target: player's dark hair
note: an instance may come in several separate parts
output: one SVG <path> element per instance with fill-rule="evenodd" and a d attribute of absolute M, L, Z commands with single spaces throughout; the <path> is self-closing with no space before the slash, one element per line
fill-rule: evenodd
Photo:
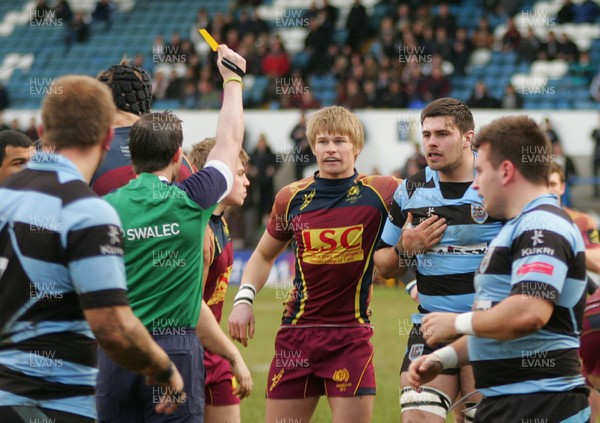
<path fill-rule="evenodd" d="M 447 97 L 438 99 L 432 102 L 422 111 L 420 121 L 422 126 L 425 119 L 434 117 L 447 116 L 452 118 L 454 123 L 459 130 L 461 135 L 476 128 L 475 127 L 473 116 L 467 105 L 461 101 L 457 99 Z"/>
<path fill-rule="evenodd" d="M 168 166 L 177 150 L 182 146 L 183 140 L 183 136 L 181 124 L 181 120 L 171 112 L 167 112 L 151 113 L 143 115 L 133 126 L 130 132 L 130 140 L 129 144 L 132 164 L 134 169 L 137 174 L 145 173 L 151 173 L 163 169 Z"/>
<path fill-rule="evenodd" d="M 510 161 L 523 176 L 527 180 L 533 183 L 547 185 L 549 182 L 550 166 L 553 159 L 551 143 L 536 122 L 527 116 L 510 116 L 497 119 L 481 129 L 472 144 L 475 150 L 486 144 L 490 146 L 489 161 L 496 170 L 500 164 L 506 160 Z"/>
<path fill-rule="evenodd" d="M 0 166 L 4 160 L 7 146 L 27 148 L 32 146 L 33 144 L 29 137 L 28 137 L 22 133 L 15 130 L 5 130 L 0 132 Z"/>
<path fill-rule="evenodd" d="M 97 75 L 97 79 L 102 82 L 108 85 L 112 92 L 114 102 L 118 109 L 132 114 L 141 115 L 150 112 L 152 101 L 152 88 L 150 76 L 143 68 L 122 62 Z"/>

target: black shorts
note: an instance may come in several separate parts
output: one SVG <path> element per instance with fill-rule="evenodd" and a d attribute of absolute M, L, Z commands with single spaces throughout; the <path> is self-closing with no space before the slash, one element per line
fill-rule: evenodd
<path fill-rule="evenodd" d="M 169 389 L 164 387 L 147 385 L 145 377 L 130 371 L 120 366 L 111 360 L 100 347 L 98 354 L 99 371 L 97 380 L 96 401 L 98 416 L 98 423 L 133 423 L 138 422 L 155 423 L 168 421 L 170 423 L 190 423 L 203 421 L 205 400 L 204 396 L 205 390 L 204 384 L 205 376 L 203 360 L 204 350 L 195 332 L 195 328 L 177 328 L 179 334 L 161 335 L 153 335 L 154 341 L 167 353 L 182 376 L 184 383 L 184 389 L 187 396 L 184 403 L 168 418 L 155 412 L 155 407 L 164 395 L 169 393 Z"/>
<path fill-rule="evenodd" d="M 421 324 L 414 324 L 409 334 L 407 346 L 401 368 L 401 373 L 407 371 L 412 361 L 421 356 L 430 354 L 444 346 L 442 345 L 433 348 L 426 344 L 421 331 Z M 447 375 L 456 375 L 460 372 L 458 368 L 456 369 L 448 369 L 443 371 L 442 374 Z"/>
<path fill-rule="evenodd" d="M 0 422 L 5 423 L 21 423 L 44 422 L 77 423 L 94 423 L 95 419 L 72 413 L 44 408 L 24 406 L 2 406 L 0 409 Z"/>
<path fill-rule="evenodd" d="M 505 395 L 485 398 L 479 403 L 474 421 L 481 423 L 533 422 L 558 423 L 566 421 L 574 423 L 584 423 L 590 421 L 590 410 L 588 402 L 588 388 L 578 388 L 567 392 L 550 392 L 514 395 Z"/>

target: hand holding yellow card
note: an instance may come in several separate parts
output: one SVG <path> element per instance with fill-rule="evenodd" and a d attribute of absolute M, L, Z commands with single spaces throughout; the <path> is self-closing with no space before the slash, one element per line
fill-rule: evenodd
<path fill-rule="evenodd" d="M 213 51 L 217 51 L 218 45 L 216 41 L 210 34 L 206 29 L 199 29 L 200 34 L 202 35 L 205 40 L 209 45 Z"/>
<path fill-rule="evenodd" d="M 205 40 L 209 45 L 213 51 L 217 51 L 219 45 L 206 29 L 199 29 L 199 33 L 202 35 Z M 232 62 L 225 58 L 222 59 L 222 64 L 234 72 L 241 77 L 245 76 L 245 72 Z"/>

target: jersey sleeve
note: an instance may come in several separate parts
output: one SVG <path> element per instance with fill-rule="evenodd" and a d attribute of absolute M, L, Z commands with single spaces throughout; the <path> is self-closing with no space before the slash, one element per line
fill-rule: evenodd
<path fill-rule="evenodd" d="M 184 191 L 188 196 L 203 209 L 207 209 L 220 201 L 229 194 L 233 183 L 233 174 L 227 165 L 220 161 L 212 160 L 207 162 L 204 168 L 182 181 L 174 184 Z"/>
<path fill-rule="evenodd" d="M 389 206 L 388 218 L 385 224 L 383 232 L 382 231 L 381 241 L 389 246 L 395 245 L 400 238 L 402 227 L 406 221 L 406 217 L 403 212 L 402 208 L 406 201 L 407 196 L 406 189 L 406 181 L 404 181 L 395 191 L 390 207 Z"/>
<path fill-rule="evenodd" d="M 280 190 L 276 196 L 271 212 L 267 228 L 268 233 L 275 238 L 281 241 L 287 241 L 291 239 L 293 235 L 293 226 L 289 220 L 290 219 L 287 212 L 289 203 L 292 197 L 289 186 L 286 186 Z"/>
<path fill-rule="evenodd" d="M 374 185 L 379 194 L 384 202 L 384 203 L 389 213 L 390 205 L 392 204 L 393 198 L 395 193 L 399 187 L 402 181 L 399 179 L 392 176 L 376 176 L 371 184 Z"/>
<path fill-rule="evenodd" d="M 83 309 L 128 305 L 126 275 L 123 254 L 122 230 L 119 218 L 115 210 L 101 198 L 91 197 L 73 203 L 66 207 L 63 212 L 65 227 L 65 243 L 69 273 Z"/>
<path fill-rule="evenodd" d="M 568 269 L 567 265 L 574 254 L 569 241 L 562 235 L 548 228 L 540 229 L 530 229 L 524 228 L 514 239 L 512 244 L 513 254 L 513 261 L 511 273 L 511 295 L 521 295 L 544 299 L 556 304 L 563 289 L 567 275 Z"/>

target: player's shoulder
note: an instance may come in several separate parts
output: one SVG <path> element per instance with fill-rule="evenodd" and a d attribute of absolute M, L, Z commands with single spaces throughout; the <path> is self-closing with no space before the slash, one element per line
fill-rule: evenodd
<path fill-rule="evenodd" d="M 370 186 L 376 189 L 387 188 L 391 186 L 395 187 L 399 186 L 402 180 L 393 176 L 387 175 L 373 175 L 359 174 L 356 179 L 356 182 L 360 182 L 365 186 Z"/>
<path fill-rule="evenodd" d="M 571 243 L 577 243 L 577 239 L 581 237 L 578 230 L 566 212 L 559 205 L 544 203 L 546 204 L 540 204 L 522 213 L 522 218 L 517 221 L 516 229 L 513 234 L 514 239 L 523 237 L 534 240 L 542 237 L 550 239 L 566 239 Z M 541 241 L 533 241 L 538 243 Z"/>
<path fill-rule="evenodd" d="M 276 202 L 283 202 L 287 203 L 295 196 L 299 193 L 308 189 L 314 184 L 315 180 L 313 176 L 311 176 L 301 180 L 293 182 L 283 187 L 278 193 L 276 197 Z"/>
<path fill-rule="evenodd" d="M 407 197 L 410 198 L 413 196 L 417 189 L 422 188 L 434 188 L 436 187 L 435 183 L 433 179 L 433 171 L 428 167 L 422 169 L 410 176 L 405 179 L 401 186 L 406 192 Z"/>
<path fill-rule="evenodd" d="M 118 214 L 115 208 L 108 202 L 104 199 L 94 194 L 95 196 L 87 197 L 86 202 L 89 202 L 86 205 L 86 209 L 88 214 L 92 214 L 94 216 L 103 224 L 108 224 L 121 225 L 120 219 Z"/>
<path fill-rule="evenodd" d="M 539 229 L 552 229 L 559 231 L 565 227 L 572 227 L 572 220 L 567 212 L 558 205 L 554 204 L 543 203 L 523 212 L 523 219 L 521 219 L 520 226 L 525 227 L 536 227 Z"/>

